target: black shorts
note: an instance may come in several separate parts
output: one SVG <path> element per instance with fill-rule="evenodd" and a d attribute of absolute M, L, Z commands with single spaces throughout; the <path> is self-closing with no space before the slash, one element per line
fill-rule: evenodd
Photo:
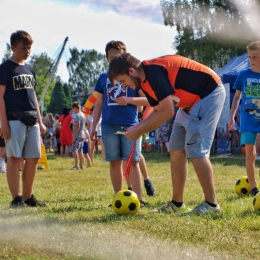
<path fill-rule="evenodd" d="M 0 147 L 5 147 L 5 143 L 4 139 L 0 137 Z"/>

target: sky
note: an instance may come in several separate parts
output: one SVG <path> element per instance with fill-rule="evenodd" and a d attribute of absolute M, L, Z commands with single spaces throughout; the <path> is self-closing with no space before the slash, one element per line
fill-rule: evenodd
<path fill-rule="evenodd" d="M 54 59 L 56 58 L 66 37 L 70 38 L 69 39 L 59 65 L 57 75 L 59 75 L 64 82 L 67 82 L 69 76 L 67 71 L 66 64 L 70 57 L 69 48 L 76 47 L 79 51 L 83 50 L 90 50 L 94 49 L 99 52 L 105 54 L 105 47 L 106 43 L 112 40 L 119 40 L 124 42 L 127 46 L 127 50 L 138 59 L 143 60 L 166 54 L 174 54 L 175 50 L 172 47 L 175 34 L 175 29 L 164 25 L 162 13 L 160 6 L 160 0 L 55 0 L 0 0 L 0 60 L 2 60 L 6 46 L 9 41 L 11 33 L 17 30 L 25 30 L 33 37 L 34 41 L 32 48 L 32 54 L 39 54 L 45 52 L 50 57 Z"/>

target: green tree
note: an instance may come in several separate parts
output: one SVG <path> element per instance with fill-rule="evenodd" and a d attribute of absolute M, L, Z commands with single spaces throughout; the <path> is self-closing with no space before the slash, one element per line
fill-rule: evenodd
<path fill-rule="evenodd" d="M 67 67 L 69 72 L 69 84 L 78 92 L 80 92 L 87 88 L 87 86 L 93 86 L 96 82 L 98 78 L 101 73 L 107 71 L 108 65 L 105 55 L 97 52 L 96 50 L 82 50 L 79 52 L 77 48 L 73 47 L 75 48 L 70 49 L 71 57 L 67 63 Z"/>
<path fill-rule="evenodd" d="M 71 86 L 66 83 L 62 85 L 64 86 L 63 87 L 65 95 L 67 99 L 67 105 L 65 106 L 70 107 L 71 107 L 72 102 L 71 87 Z"/>
<path fill-rule="evenodd" d="M 54 88 L 55 83 L 55 79 L 52 79 L 50 83 L 49 81 L 53 64 L 53 62 L 51 58 L 45 53 L 40 53 L 42 54 L 33 54 L 29 62 L 30 64 L 33 68 L 35 72 L 36 76 L 37 83 L 36 92 L 37 98 L 39 101 L 41 97 L 45 87 L 46 87 L 48 83 L 48 89 L 44 97 L 44 109 L 45 109 L 49 106 L 51 98 L 51 95 Z"/>
<path fill-rule="evenodd" d="M 68 100 L 65 93 L 64 88 L 64 86 L 61 81 L 57 78 L 51 97 L 50 104 L 48 107 L 48 112 L 50 112 L 54 114 L 61 114 L 62 112 L 63 107 L 69 107 L 72 105 L 70 104 L 68 105 Z"/>
<path fill-rule="evenodd" d="M 12 50 L 10 44 L 6 43 L 6 49 L 4 53 L 4 57 L 2 58 L 2 62 L 3 62 L 11 58 L 12 54 Z"/>
<path fill-rule="evenodd" d="M 47 77 L 50 73 L 51 67 L 52 69 L 53 60 L 49 57 L 48 57 L 47 53 L 42 53 L 40 54 L 34 54 L 32 55 L 30 60 L 30 64 L 34 69 L 35 72 L 37 76 L 42 76 Z"/>
<path fill-rule="evenodd" d="M 160 2 L 163 14 L 165 26 L 176 27 L 177 34 L 174 40 L 173 47 L 176 48 L 178 54 L 186 56 L 201 62 L 212 67 L 217 66 L 221 67 L 234 56 L 243 54 L 246 50 L 245 46 L 251 41 L 255 40 L 260 37 L 259 30 L 254 28 L 254 24 L 259 24 L 259 20 L 258 16 L 260 9 L 259 4 L 260 0 L 242 0 L 238 1 L 224 0 L 161 0 Z"/>

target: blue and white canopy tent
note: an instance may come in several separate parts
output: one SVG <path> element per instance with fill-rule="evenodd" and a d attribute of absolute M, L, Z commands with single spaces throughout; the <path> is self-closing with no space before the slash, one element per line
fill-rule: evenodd
<path fill-rule="evenodd" d="M 221 77 L 223 83 L 227 83 L 234 84 L 235 81 L 239 72 L 244 69 L 249 67 L 250 66 L 247 53 L 244 54 L 240 56 L 236 56 L 220 70 L 216 73 Z"/>

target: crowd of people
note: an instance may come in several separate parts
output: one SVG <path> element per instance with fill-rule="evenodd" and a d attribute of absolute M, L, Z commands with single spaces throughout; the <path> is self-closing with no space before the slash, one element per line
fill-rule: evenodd
<path fill-rule="evenodd" d="M 54 115 L 45 111 L 40 112 L 35 90 L 37 84 L 33 68 L 25 63 L 30 55 L 33 39 L 26 31 L 16 31 L 11 36 L 12 57 L 0 65 L 0 156 L 1 170 L 7 173 L 7 182 L 12 197 L 11 208 L 30 206 L 45 206 L 45 203 L 36 199 L 33 193 L 33 185 L 41 152 L 41 143 L 43 143 L 47 151 L 53 150 L 55 154 L 65 158 L 74 155 L 74 164 L 72 170 L 84 169 L 84 159 L 86 159 L 86 167 L 90 167 L 94 159 L 94 150 L 98 156 L 98 146 L 101 146 L 103 161 L 108 164 L 114 194 L 123 189 L 123 176 L 128 170 L 127 187 L 136 193 L 143 208 L 146 204 L 142 199 L 144 185 L 148 196 L 154 196 L 156 192 L 149 176 L 143 152 L 153 152 L 157 148 L 163 157 L 165 149 L 170 157 L 172 189 L 172 199 L 157 210 L 159 212 L 180 212 L 184 214 L 200 214 L 221 212 L 217 199 L 212 166 L 209 157 L 218 122 L 226 96 L 224 87 L 218 75 L 205 65 L 178 55 L 169 55 L 148 60 L 142 62 L 127 52 L 126 45 L 120 41 L 109 41 L 105 47 L 106 57 L 109 64 L 109 71 L 101 74 L 95 86 L 95 90 L 98 94 L 95 107 L 91 109 L 91 114 L 86 118 L 79 103 L 74 101 L 69 108 L 64 108 L 61 115 Z M 260 83 L 260 41 L 255 41 L 246 46 L 251 67 L 241 72 L 234 86 L 236 93 L 231 107 L 230 120 L 226 130 L 236 131 L 235 118 L 237 109 L 242 96 L 241 111 L 241 143 L 246 148 L 246 168 L 252 195 L 256 195 L 259 191 L 255 182 L 256 141 L 260 126 L 251 111 L 260 95 L 254 86 Z M 190 211 L 184 204 L 185 185 L 188 172 L 188 159 L 191 160 L 204 194 L 204 201 Z M 142 118 L 143 107 L 154 107 L 150 114 Z M 20 191 L 20 170 L 22 174 L 22 191 Z M 7 157 L 7 169 L 4 165 Z"/>

